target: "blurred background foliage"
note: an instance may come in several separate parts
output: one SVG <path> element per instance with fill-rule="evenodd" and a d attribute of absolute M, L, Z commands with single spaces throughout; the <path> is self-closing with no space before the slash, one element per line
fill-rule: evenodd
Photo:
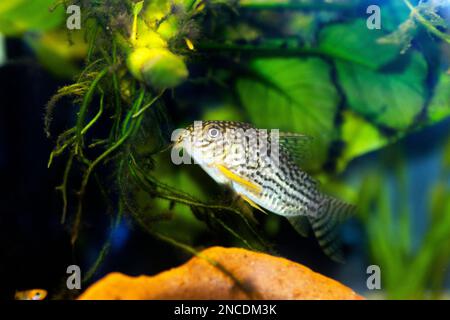
<path fill-rule="evenodd" d="M 103 274 L 100 268 L 120 231 L 136 223 L 153 236 L 191 252 L 210 245 L 236 245 L 288 256 L 331 275 L 341 274 L 330 270 L 330 263 L 316 258 L 318 248 L 304 249 L 304 256 L 293 253 L 311 244 L 296 238 L 279 240 L 285 226 L 279 218 L 254 212 L 243 203 L 231 201 L 231 196 L 215 184 L 196 166 L 174 166 L 170 160 L 170 151 L 164 150 L 169 142 L 172 129 L 203 119 L 248 121 L 258 127 L 305 133 L 315 138 L 311 158 L 305 168 L 322 182 L 324 189 L 361 207 L 356 230 L 362 230 L 362 237 L 347 241 L 349 254 L 360 255 L 360 271 L 368 263 L 381 265 L 385 298 L 442 298 L 450 260 L 449 146 L 448 117 L 450 113 L 450 2 L 441 0 L 415 1 L 336 0 L 332 1 L 256 0 L 211 0 L 99 1 L 9 0 L 0 4 L 0 33 L 5 37 L 22 39 L 33 52 L 39 63 L 64 84 L 48 103 L 44 128 L 56 145 L 51 155 L 49 165 L 59 162 L 66 167 L 61 169 L 62 221 L 70 229 L 72 244 L 77 247 L 77 260 L 91 267 L 85 280 Z M 433 154 L 442 158 L 437 181 L 419 200 L 409 197 L 411 186 L 422 183 L 407 172 L 409 158 L 401 151 L 405 138 L 437 126 L 442 135 Z M 80 5 L 82 15 L 82 30 L 67 30 L 65 8 L 70 4 Z M 381 30 L 368 29 L 366 8 L 373 3 L 381 7 Z M 111 227 L 102 219 L 102 228 L 109 230 L 103 240 L 93 235 L 100 228 L 91 226 L 106 213 Z M 74 108 L 61 120 L 59 104 L 68 99 Z M 418 200 L 427 204 L 423 212 L 414 208 Z M 414 226 L 417 222 L 427 226 L 420 233 Z M 355 163 L 368 162 L 369 166 L 361 170 Z M 83 199 L 91 193 L 98 203 Z M 350 282 L 351 277 L 343 275 L 341 281 Z M 99 248 L 90 243 L 105 241 Z M 54 116 L 64 124 L 55 125 Z M 394 192 L 389 186 L 395 180 Z"/>
<path fill-rule="evenodd" d="M 375 171 L 368 173 L 362 184 L 360 192 L 361 219 L 363 224 L 367 229 L 367 240 L 372 260 L 377 261 L 384 273 L 383 280 L 388 298 L 405 299 L 442 298 L 446 276 L 450 259 L 450 236 L 449 205 L 450 197 L 448 185 L 449 177 L 449 163 L 450 145 L 447 141 L 439 169 L 439 178 L 426 194 L 422 194 L 420 201 L 425 202 L 427 214 L 425 221 L 425 229 L 420 238 L 414 230 L 414 224 L 419 223 L 413 219 L 412 203 L 408 200 L 409 186 L 409 178 L 405 169 L 405 160 L 400 152 L 394 151 L 389 155 L 390 159 L 385 159 L 393 169 L 393 175 L 398 188 L 397 199 L 392 199 L 393 195 L 386 187 L 386 181 Z"/>

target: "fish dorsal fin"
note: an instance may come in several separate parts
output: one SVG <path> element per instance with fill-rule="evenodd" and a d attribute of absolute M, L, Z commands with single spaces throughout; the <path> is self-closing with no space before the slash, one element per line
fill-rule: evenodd
<path fill-rule="evenodd" d="M 280 144 L 287 152 L 292 160 L 301 166 L 306 164 L 311 160 L 312 154 L 312 148 L 314 139 L 310 136 L 302 134 L 297 133 L 283 132 L 279 132 L 279 140 Z"/>
<path fill-rule="evenodd" d="M 342 263 L 344 262 L 341 246 L 342 248 L 342 244 L 339 235 L 339 228 L 342 222 L 355 213 L 356 207 L 331 197 L 324 198 L 320 207 L 315 217 L 308 216 L 310 222 L 315 235 L 319 243 L 326 255 L 327 255 L 333 260 Z"/>

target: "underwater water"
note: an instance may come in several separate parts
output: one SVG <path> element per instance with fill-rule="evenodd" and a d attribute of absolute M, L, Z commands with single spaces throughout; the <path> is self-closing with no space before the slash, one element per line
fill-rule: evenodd
<path fill-rule="evenodd" d="M 76 299 L 92 285 L 114 271 L 131 276 L 152 276 L 179 266 L 209 247 L 241 248 L 291 260 L 339 282 L 368 299 L 449 299 L 450 289 L 450 1 L 438 0 L 418 1 L 406 0 L 272 1 L 268 0 L 212 1 L 77 1 L 70 10 L 52 0 L 10 1 L 8 6 L 0 4 L 0 174 L 2 178 L 0 199 L 0 300 L 17 298 Z M 173 130 L 210 119 L 216 124 L 248 123 L 254 128 L 277 129 L 286 140 L 280 171 L 253 171 L 245 163 L 237 169 L 224 163 L 192 165 L 174 163 Z M 288 206 L 299 208 L 295 216 L 308 215 L 306 237 L 286 219 Z M 80 288 L 68 288 L 69 266 L 80 267 Z M 345 203 L 355 209 L 351 216 L 339 222 Z M 330 251 L 341 248 L 345 262 L 337 263 Z M 270 188 L 275 176 L 288 170 L 297 173 L 280 176 L 278 188 Z M 325 235 L 314 224 L 327 223 Z M 378 279 L 371 278 L 373 265 Z"/>

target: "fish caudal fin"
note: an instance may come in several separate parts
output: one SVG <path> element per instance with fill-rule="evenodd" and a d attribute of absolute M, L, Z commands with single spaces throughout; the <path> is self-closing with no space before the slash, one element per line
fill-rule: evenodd
<path fill-rule="evenodd" d="M 318 215 L 315 217 L 308 217 L 315 235 L 325 254 L 329 256 L 332 260 L 343 263 L 344 261 L 341 247 L 342 245 L 339 235 L 339 226 L 344 220 L 354 214 L 356 210 L 355 206 L 343 202 L 337 199 L 330 197 L 325 197 L 318 211 Z"/>

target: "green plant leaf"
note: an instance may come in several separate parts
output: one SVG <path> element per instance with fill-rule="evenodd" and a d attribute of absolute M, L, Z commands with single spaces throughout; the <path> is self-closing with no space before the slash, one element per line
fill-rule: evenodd
<path fill-rule="evenodd" d="M 62 30 L 55 30 L 37 36 L 33 35 L 26 35 L 24 38 L 34 51 L 40 63 L 48 70 L 56 76 L 63 78 L 71 78 L 81 71 L 76 63 L 85 57 L 87 50 L 87 46 L 85 41 L 84 41 L 82 32 L 76 31 L 71 33 L 72 44 L 69 43 L 69 40 L 66 32 Z"/>
<path fill-rule="evenodd" d="M 351 62 L 372 69 L 376 69 L 384 65 L 395 58 L 399 53 L 399 47 L 394 45 L 383 45 L 378 43 L 377 39 L 383 35 L 383 31 L 379 30 L 368 30 L 365 20 L 359 19 L 351 23 L 332 25 L 323 29 L 319 35 L 319 48 L 326 54 L 348 62 Z"/>
<path fill-rule="evenodd" d="M 446 117 L 450 116 L 450 75 L 442 73 L 439 80 L 438 84 L 435 89 L 434 95 L 432 99 L 428 108 L 428 113 L 429 121 L 433 123 L 441 120 Z"/>
<path fill-rule="evenodd" d="M 144 3 L 144 1 L 140 1 L 136 3 L 134 3 L 133 8 L 133 15 L 135 16 L 139 15 L 139 14 L 141 11 L 143 7 Z"/>
<path fill-rule="evenodd" d="M 17 36 L 28 31 L 46 31 L 58 27 L 64 21 L 65 15 L 63 6 L 59 6 L 52 11 L 49 9 L 55 4 L 55 0 L 9 0 L 7 1 L 3 1 L 0 5 L 0 32 L 7 36 Z"/>
<path fill-rule="evenodd" d="M 354 64 L 343 62 L 337 62 L 337 68 L 340 81 L 346 93 L 349 108 L 367 119 L 374 124 L 399 130 L 405 130 L 413 124 L 415 118 L 422 110 L 424 106 L 426 94 L 425 81 L 427 70 L 427 66 L 425 61 L 421 55 L 417 53 L 411 54 L 409 63 L 405 66 L 405 70 L 388 72 L 389 71 L 376 71 Z"/>
<path fill-rule="evenodd" d="M 260 128 L 277 129 L 310 135 L 315 139 L 311 158 L 314 162 L 309 169 L 319 169 L 326 159 L 329 144 L 336 136 L 334 125 L 334 119 L 339 98 L 337 92 L 330 79 L 330 68 L 325 62 L 316 58 L 301 59 L 293 58 L 265 58 L 253 60 L 249 65 L 260 78 L 256 79 L 242 78 L 237 81 L 237 89 L 242 103 L 252 123 Z"/>
<path fill-rule="evenodd" d="M 244 120 L 242 115 L 237 108 L 233 105 L 225 103 L 218 105 L 208 109 L 205 109 L 205 111 L 202 117 L 203 120 L 221 120 L 238 121 L 242 121 Z"/>
<path fill-rule="evenodd" d="M 343 122 L 341 132 L 341 139 L 345 142 L 345 146 L 341 155 L 338 160 L 338 171 L 343 170 L 349 161 L 358 156 L 385 146 L 389 141 L 375 126 L 353 112 L 347 111 L 343 113 Z"/>

